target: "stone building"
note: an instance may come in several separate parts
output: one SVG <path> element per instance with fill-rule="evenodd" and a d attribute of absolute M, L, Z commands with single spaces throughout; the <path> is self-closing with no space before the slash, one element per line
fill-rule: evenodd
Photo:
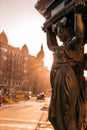
<path fill-rule="evenodd" d="M 26 44 L 20 49 L 16 47 L 11 46 L 8 42 L 8 39 L 6 35 L 3 30 L 2 34 L 1 32 L 0 35 L 0 90 L 3 92 L 9 91 L 14 93 L 15 92 L 18 90 L 24 90 L 22 91 L 30 90 L 35 94 L 36 94 L 50 88 L 49 75 L 49 70 L 44 66 L 44 62 L 43 61 L 44 55 L 43 46 L 41 46 L 41 50 L 40 51 L 37 55 L 36 57 L 29 54 L 29 51 L 26 45 Z"/>

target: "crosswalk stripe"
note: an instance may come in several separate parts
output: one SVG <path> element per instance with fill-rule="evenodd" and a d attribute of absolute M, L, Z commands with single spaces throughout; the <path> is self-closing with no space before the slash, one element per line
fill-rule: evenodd
<path fill-rule="evenodd" d="M 1 128 L 2 127 L 6 126 L 5 127 L 18 128 L 35 128 L 36 125 L 34 124 L 35 125 L 30 124 L 32 125 L 28 124 L 7 124 L 3 123 L 5 124 L 0 124 Z"/>
<path fill-rule="evenodd" d="M 33 128 L 37 125 L 38 121 L 39 120 L 22 120 L 18 119 L 20 120 L 17 119 L 5 118 L 4 118 L 0 118 L 0 121 L 8 121 L 6 122 L 11 121 L 8 123 L 0 123 L 0 126 L 15 127 L 22 128 L 31 128 L 32 127 Z M 51 123 L 44 121 L 39 121 L 39 124 L 48 125 Z M 26 123 L 26 124 L 25 125 L 25 123 Z M 27 125 L 27 123 L 28 123 L 28 124 Z"/>
<path fill-rule="evenodd" d="M 5 121 L 9 121 L 13 122 L 11 121 L 17 122 L 30 123 L 38 123 L 38 120 L 26 120 L 18 119 L 6 118 L 0 118 L 0 122 L 1 120 Z M 43 121 L 39 121 L 39 123 L 42 123 L 49 124 L 49 122 Z"/>

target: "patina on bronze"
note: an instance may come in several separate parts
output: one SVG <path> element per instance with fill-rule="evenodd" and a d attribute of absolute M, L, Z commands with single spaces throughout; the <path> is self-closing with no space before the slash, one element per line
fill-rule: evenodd
<path fill-rule="evenodd" d="M 80 130 L 85 129 L 84 123 L 85 117 L 85 106 L 86 92 L 85 94 L 86 86 L 86 81 L 83 74 L 84 73 L 84 69 L 86 69 L 86 63 L 87 57 L 85 53 L 84 55 L 84 44 L 85 46 L 87 40 L 86 37 L 86 32 L 87 34 L 86 27 L 87 16 L 86 7 L 87 1 L 85 0 L 67 0 L 63 1 L 63 0 L 60 1 L 56 0 L 50 1 L 48 0 L 48 3 L 43 13 L 40 9 L 39 12 L 45 17 L 46 21 L 43 25 L 44 25 L 43 29 L 46 33 L 47 37 L 47 45 L 49 49 L 53 52 L 53 62 L 50 75 L 50 79 L 52 91 L 51 101 L 50 102 L 49 109 L 48 118 L 52 125 L 55 130 Z M 62 47 L 58 45 L 57 36 L 63 43 Z"/>

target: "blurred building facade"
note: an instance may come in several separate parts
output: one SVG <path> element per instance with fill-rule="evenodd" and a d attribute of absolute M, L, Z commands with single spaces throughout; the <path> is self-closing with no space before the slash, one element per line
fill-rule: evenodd
<path fill-rule="evenodd" d="M 43 62 L 44 56 L 43 46 L 41 46 L 41 50 L 38 53 L 36 57 L 29 54 L 29 51 L 25 43 L 21 49 L 14 47 L 8 43 L 8 39 L 4 31 L 1 33 L 0 34 L 0 90 L 5 93 L 7 91 L 9 91 L 13 93 L 17 91 L 17 90 L 21 90 L 24 91 L 28 90 L 32 91 L 33 94 L 37 94 L 41 92 L 43 92 L 47 89 L 50 89 L 50 80 L 49 82 L 50 77 L 50 73 L 48 69 L 44 65 L 44 60 Z"/>

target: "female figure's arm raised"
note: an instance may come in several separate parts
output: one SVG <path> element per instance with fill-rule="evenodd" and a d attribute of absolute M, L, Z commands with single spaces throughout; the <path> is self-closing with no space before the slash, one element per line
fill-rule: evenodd
<path fill-rule="evenodd" d="M 46 33 L 47 41 L 47 45 L 49 49 L 50 50 L 54 52 L 58 46 L 55 32 L 52 30 L 52 27 L 47 28 L 45 31 L 43 27 L 43 29 Z"/>
<path fill-rule="evenodd" d="M 74 25 L 75 29 L 74 27 L 75 30 L 75 34 L 77 39 L 84 39 L 85 29 L 83 20 L 83 16 L 85 13 L 85 0 L 76 0 L 75 3 L 75 22 L 74 20 L 75 24 L 74 22 L 75 27 Z"/>

